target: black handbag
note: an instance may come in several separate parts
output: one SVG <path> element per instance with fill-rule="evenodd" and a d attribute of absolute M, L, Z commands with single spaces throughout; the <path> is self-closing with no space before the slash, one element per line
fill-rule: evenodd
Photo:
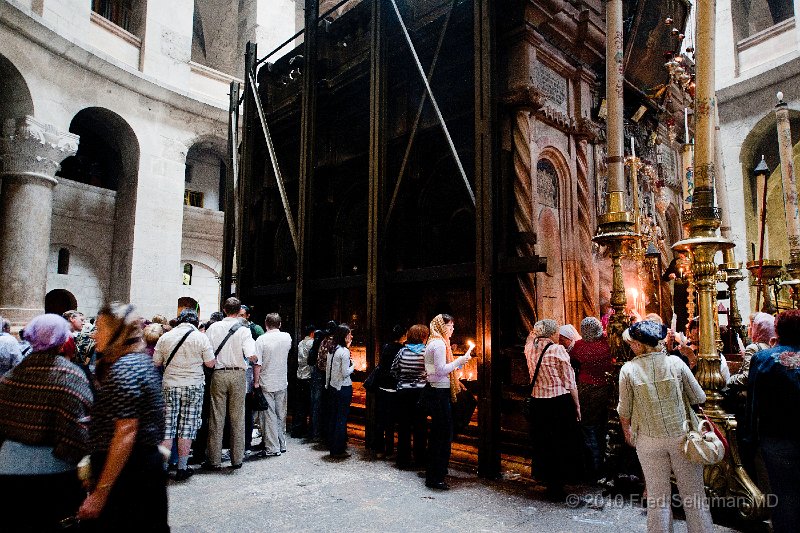
<path fill-rule="evenodd" d="M 477 400 L 473 394 L 467 389 L 462 389 L 456 395 L 456 400 L 452 407 L 452 415 L 454 436 L 461 434 L 466 430 L 477 407 Z"/>
<path fill-rule="evenodd" d="M 255 411 L 266 411 L 269 409 L 269 405 L 263 393 L 260 388 L 253 390 L 253 396 L 252 409 Z"/>
<path fill-rule="evenodd" d="M 531 396 L 532 392 L 540 370 L 541 364 L 544 358 L 545 353 L 553 343 L 549 342 L 544 348 L 541 353 L 541 355 L 535 369 L 534 374 L 528 387 L 526 387 L 527 393 L 526 397 L 523 402 L 522 408 L 522 412 L 526 419 L 530 419 L 533 412 L 533 404 L 536 399 Z"/>
<path fill-rule="evenodd" d="M 377 380 L 378 376 L 381 371 L 381 367 L 379 363 L 363 382 L 363 387 L 366 391 L 371 392 L 377 392 L 378 388 Z"/>

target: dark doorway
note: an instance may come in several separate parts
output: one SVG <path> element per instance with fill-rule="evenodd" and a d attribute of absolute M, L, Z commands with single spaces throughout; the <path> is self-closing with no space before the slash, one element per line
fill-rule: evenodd
<path fill-rule="evenodd" d="M 74 295 L 69 291 L 62 289 L 54 289 L 46 294 L 45 299 L 45 313 L 52 313 L 60 315 L 67 311 L 77 309 L 77 301 Z"/>

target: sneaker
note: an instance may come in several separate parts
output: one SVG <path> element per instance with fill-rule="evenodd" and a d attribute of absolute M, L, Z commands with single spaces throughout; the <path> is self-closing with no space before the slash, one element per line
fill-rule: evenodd
<path fill-rule="evenodd" d="M 203 470 L 210 471 L 218 471 L 222 470 L 222 466 L 220 465 L 215 465 L 207 461 L 201 465 L 201 466 Z"/>
<path fill-rule="evenodd" d="M 287 449 L 281 449 L 280 452 L 281 454 L 286 453 L 287 453 Z"/>
<path fill-rule="evenodd" d="M 281 456 L 281 453 L 283 452 L 269 452 L 265 451 L 264 453 L 264 457 L 274 457 Z M 282 451 L 285 452 L 285 450 Z"/>
<path fill-rule="evenodd" d="M 186 469 L 177 469 L 175 476 L 175 481 L 182 481 L 186 480 L 195 474 L 193 469 L 188 468 Z"/>
<path fill-rule="evenodd" d="M 229 469 L 234 470 L 242 469 L 243 463 L 239 463 L 237 464 L 231 464 L 229 468 Z"/>

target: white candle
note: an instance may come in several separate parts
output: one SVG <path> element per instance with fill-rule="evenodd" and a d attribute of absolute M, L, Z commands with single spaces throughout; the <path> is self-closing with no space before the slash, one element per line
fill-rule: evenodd
<path fill-rule="evenodd" d="M 630 140 L 631 148 L 631 157 L 635 159 L 636 156 L 635 151 L 635 145 L 634 138 L 632 135 Z"/>
<path fill-rule="evenodd" d="M 685 128 L 685 144 L 689 144 L 689 135 L 688 114 L 688 108 L 684 108 Z"/>

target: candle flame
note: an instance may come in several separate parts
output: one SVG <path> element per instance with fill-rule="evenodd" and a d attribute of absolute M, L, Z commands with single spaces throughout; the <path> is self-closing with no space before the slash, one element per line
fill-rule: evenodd
<path fill-rule="evenodd" d="M 467 343 L 470 348 L 474 348 L 475 346 L 474 342 L 470 340 L 468 341 L 467 342 Z"/>

